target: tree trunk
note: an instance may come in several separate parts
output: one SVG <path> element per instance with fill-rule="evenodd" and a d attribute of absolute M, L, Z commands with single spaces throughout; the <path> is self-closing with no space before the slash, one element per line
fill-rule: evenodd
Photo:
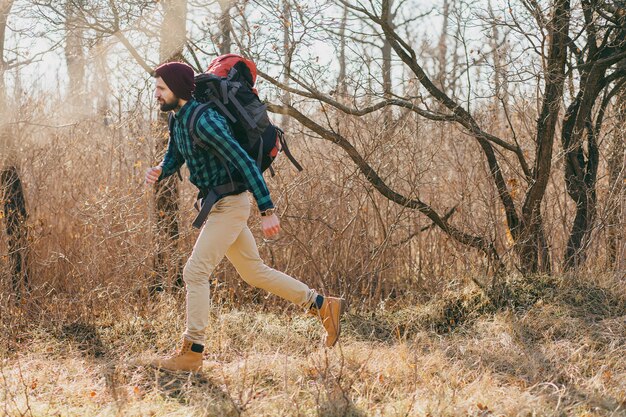
<path fill-rule="evenodd" d="M 599 162 L 599 153 L 596 135 L 591 122 L 593 107 L 603 87 L 601 81 L 605 72 L 597 69 L 584 74 L 581 78 L 581 89 L 577 97 L 567 110 L 562 130 L 562 144 L 565 156 L 565 181 L 568 194 L 576 204 L 576 211 L 566 248 L 564 266 L 566 270 L 576 269 L 585 262 L 587 245 L 596 214 L 597 195 L 596 190 L 597 173 Z M 585 136 L 587 140 L 587 153 L 584 148 Z"/>
<path fill-rule="evenodd" d="M 444 0 L 443 7 L 443 18 L 441 34 L 439 38 L 437 55 L 438 53 L 438 65 L 436 81 L 439 88 L 445 91 L 446 90 L 447 66 L 447 57 L 448 55 L 447 44 L 449 21 L 449 17 L 450 7 L 449 0 Z"/>
<path fill-rule="evenodd" d="M 162 4 L 164 15 L 161 31 L 160 44 L 160 62 L 177 61 L 183 60 L 182 53 L 186 40 L 186 26 L 187 4 L 186 0 L 163 0 Z"/>
<path fill-rule="evenodd" d="M 389 100 L 392 96 L 392 47 L 389 41 L 385 37 L 382 49 L 382 70 L 383 92 L 383 97 Z M 394 0 L 389 0 L 389 8 L 384 9 L 386 14 L 382 17 L 389 26 L 390 28 L 394 28 L 393 22 L 394 16 L 392 11 Z M 391 128 L 392 122 L 392 116 L 391 107 L 387 107 L 383 110 L 384 114 L 384 129 L 388 129 Z"/>
<path fill-rule="evenodd" d="M 157 182 L 155 189 L 156 229 L 157 239 L 155 256 L 154 261 L 155 277 L 151 287 L 152 291 L 162 291 L 170 277 L 174 278 L 174 285 L 182 288 L 182 259 L 178 252 L 179 226 L 178 214 L 179 210 L 179 189 L 177 176 L 173 175 L 163 181 Z M 186 1 L 172 0 L 167 0 L 162 2 L 164 14 L 160 47 L 160 62 L 182 61 L 182 52 L 186 39 L 186 23 L 187 5 Z M 157 155 L 163 155 L 167 146 L 169 135 L 165 134 L 159 134 L 157 144 Z M 167 116 L 164 112 L 161 116 L 162 123 L 161 132 L 167 125 Z"/>
<path fill-rule="evenodd" d="M 0 104 L 3 109 L 6 108 L 5 103 L 6 105 L 5 77 L 5 73 L 7 66 L 4 55 L 5 41 L 7 22 L 9 14 L 13 5 L 14 1 L 1 0 L 0 3 Z M 5 121 L 1 117 L 0 122 Z M 6 129 L 3 125 L 1 129 Z M 2 113 L 8 113 L 7 111 Z"/>
<path fill-rule="evenodd" d="M 22 295 L 22 290 L 29 291 L 28 233 L 26 225 L 27 214 L 23 189 L 18 169 L 14 165 L 10 165 L 0 171 L 0 202 L 2 206 L 8 240 L 7 244 L 11 277 L 13 290 L 18 300 Z M 5 89 L 5 74 L 7 67 L 5 59 L 5 41 L 8 18 L 14 2 L 5 0 L 0 2 L 0 107 L 5 109 L 8 102 Z M 3 150 L 12 148 L 9 143 L 13 136 L 7 119 L 11 112 L 1 112 L 4 114 L 0 118 L 0 143 Z M 5 164 L 7 155 L 3 155 L 3 160 L 0 160 L 0 164 Z"/>
<path fill-rule="evenodd" d="M 283 49 L 285 52 L 283 70 L 284 78 L 283 76 L 283 81 L 286 86 L 290 86 L 290 77 L 292 52 L 292 47 L 290 39 L 291 21 L 291 13 L 290 0 L 283 0 L 283 8 L 282 12 L 283 18 Z M 282 115 L 281 126 L 285 132 L 289 132 L 290 117 L 287 115 Z M 286 89 L 284 90 L 282 100 L 285 105 L 290 106 L 291 104 L 291 93 Z"/>
<path fill-rule="evenodd" d="M 157 234 L 156 251 L 154 263 L 155 273 L 155 278 L 151 289 L 154 291 L 162 291 L 167 283 L 173 278 L 175 287 L 183 287 L 182 274 L 182 258 L 178 255 L 179 223 L 178 215 L 179 209 L 179 189 L 177 176 L 171 176 L 166 179 L 157 183 L 155 189 L 156 224 Z M 165 141 L 161 141 L 157 146 L 162 148 L 166 145 Z"/>
<path fill-rule="evenodd" d="M 15 166 L 9 166 L 0 173 L 0 196 L 2 196 L 3 213 L 5 220 L 7 236 L 8 236 L 8 249 L 9 261 L 13 290 L 17 298 L 20 299 L 23 291 L 29 291 L 29 275 L 28 248 L 28 232 L 26 224 L 27 214 L 23 189 L 18 170 Z"/>
<path fill-rule="evenodd" d="M 219 37 L 219 42 L 218 47 L 221 54 L 227 54 L 231 53 L 231 49 L 232 41 L 231 37 L 232 27 L 230 14 L 230 10 L 232 5 L 232 0 L 220 0 L 219 3 L 221 11 L 219 26 L 220 30 Z"/>
<path fill-rule="evenodd" d="M 65 13 L 66 17 L 65 26 L 65 56 L 68 74 L 68 87 L 69 102 L 73 108 L 70 109 L 73 113 L 77 111 L 85 111 L 84 103 L 86 98 L 85 85 L 85 67 L 84 34 L 84 30 L 80 24 L 76 24 L 79 14 L 80 1 L 72 1 L 68 0 L 65 5 Z"/>
<path fill-rule="evenodd" d="M 609 179 L 609 188 L 610 192 L 607 204 L 609 208 L 607 217 L 608 225 L 608 256 L 609 268 L 615 271 L 619 271 L 624 269 L 623 261 L 624 245 L 624 214 L 626 194 L 625 196 L 626 187 L 624 185 L 626 181 L 626 131 L 623 126 L 626 126 L 626 89 L 623 88 L 617 99 L 616 106 L 616 126 L 609 149 L 607 158 Z"/>
<path fill-rule="evenodd" d="M 531 185 L 526 195 L 522 210 L 522 220 L 519 234 L 516 244 L 520 261 L 520 270 L 526 275 L 535 273 L 540 271 L 539 257 L 541 252 L 546 250 L 544 243 L 541 210 L 541 204 L 550 175 L 552 159 L 552 151 L 557 121 L 562 98 L 565 78 L 565 65 L 567 53 L 566 43 L 568 39 L 570 16 L 570 2 L 566 0 L 557 0 L 555 6 L 554 13 L 550 28 L 550 48 L 548 54 L 546 78 L 542 107 L 537 124 L 536 153 Z"/>
<path fill-rule="evenodd" d="M 95 47 L 93 49 L 94 53 L 95 73 L 95 79 L 94 88 L 97 99 L 96 107 L 98 115 L 102 118 L 104 124 L 107 125 L 111 122 L 109 113 L 110 109 L 108 100 L 111 95 L 111 86 L 108 78 L 107 57 L 107 52 L 103 38 L 99 38 L 96 43 Z"/>
<path fill-rule="evenodd" d="M 339 71 L 337 81 L 337 86 L 336 88 L 337 96 L 340 102 L 345 102 L 346 96 L 346 48 L 346 31 L 348 11 L 348 7 L 344 3 L 342 18 L 339 30 Z"/>
<path fill-rule="evenodd" d="M 495 90 L 494 101 L 494 108 L 497 124 L 494 128 L 500 131 L 504 119 L 503 115 L 504 111 L 500 111 L 500 105 L 507 112 L 509 99 L 508 88 L 508 81 L 506 57 L 508 52 L 505 41 L 506 33 L 501 41 L 499 27 L 494 21 L 491 26 L 491 35 L 490 44 L 494 68 L 494 86 Z M 489 1 L 488 6 L 489 13 L 495 17 L 495 14 Z"/>

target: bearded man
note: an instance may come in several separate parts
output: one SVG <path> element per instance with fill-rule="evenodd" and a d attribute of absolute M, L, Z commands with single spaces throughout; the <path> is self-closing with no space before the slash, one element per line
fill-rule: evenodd
<path fill-rule="evenodd" d="M 247 224 L 251 209 L 249 193 L 253 196 L 261 216 L 261 229 L 268 239 L 280 233 L 280 223 L 266 183 L 258 167 L 233 136 L 225 118 L 213 108 L 208 107 L 199 114 L 194 126 L 188 127 L 187 121 L 199 104 L 192 96 L 194 89 L 194 71 L 188 64 L 170 61 L 155 69 L 155 96 L 162 111 L 175 113 L 168 148 L 163 160 L 159 165 L 148 169 L 145 178 L 146 184 L 152 184 L 176 173 L 185 162 L 190 172 L 189 179 L 204 195 L 210 190 L 219 190 L 231 181 L 231 173 L 237 174 L 242 186 L 218 194 L 218 199 L 211 209 L 183 271 L 183 278 L 186 288 L 186 326 L 181 347 L 175 355 L 153 361 L 154 366 L 170 370 L 197 371 L 201 370 L 209 307 L 210 275 L 225 255 L 233 265 L 241 278 L 251 285 L 260 288 L 298 305 L 320 318 L 326 333 L 325 346 L 335 346 L 340 334 L 340 319 L 344 306 L 344 299 L 322 296 L 297 279 L 269 267 L 261 260 L 255 240 Z M 192 133 L 204 145 L 195 147 Z"/>

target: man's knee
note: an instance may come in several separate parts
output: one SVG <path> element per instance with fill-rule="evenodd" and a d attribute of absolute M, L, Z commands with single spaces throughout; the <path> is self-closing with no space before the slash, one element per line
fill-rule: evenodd
<path fill-rule="evenodd" d="M 212 269 L 210 266 L 202 265 L 195 261 L 191 258 L 189 258 L 184 267 L 183 272 L 183 279 L 185 283 L 190 284 L 195 284 L 202 283 L 207 281 Z"/>

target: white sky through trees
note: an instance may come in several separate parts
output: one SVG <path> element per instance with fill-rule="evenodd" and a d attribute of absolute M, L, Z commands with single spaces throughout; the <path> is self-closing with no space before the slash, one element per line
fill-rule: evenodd
<path fill-rule="evenodd" d="M 5 60 L 22 62 L 31 59 L 35 61 L 6 73 L 8 91 L 14 89 L 17 81 L 26 95 L 64 95 L 67 90 L 67 72 L 63 48 L 65 32 L 61 20 L 56 26 L 36 16 L 46 12 L 44 8 L 34 8 L 29 1 L 18 1 L 14 6 L 9 21 L 10 29 L 7 33 L 7 49 Z M 93 62 L 95 53 L 106 53 L 109 81 L 114 92 L 122 92 L 130 84 L 151 94 L 152 81 L 119 42 L 113 37 L 107 37 L 103 51 L 86 47 L 87 60 L 86 81 L 87 88 L 97 88 L 98 80 L 94 79 Z M 412 44 L 417 51 L 423 48 L 436 48 L 441 33 L 442 19 L 441 12 L 443 0 L 435 3 L 429 1 L 413 0 L 404 3 L 396 20 L 408 19 L 412 16 L 430 12 L 428 15 L 406 25 L 405 31 L 413 37 Z M 337 47 L 323 40 L 322 27 L 318 27 L 305 41 L 309 43 L 298 48 L 297 59 L 301 62 L 311 62 L 328 78 L 334 80 L 337 76 Z M 217 3 L 204 7 L 191 3 L 188 12 L 188 36 L 194 41 L 202 44 L 202 48 L 210 57 L 197 50 L 198 58 L 205 67 L 214 56 L 216 48 L 203 33 L 207 27 L 214 29 L 217 25 L 214 20 L 219 9 Z M 465 49 L 469 60 L 480 58 L 481 47 L 486 48 L 486 29 L 480 27 L 476 14 L 486 14 L 487 1 L 481 0 L 468 5 L 463 1 L 456 1 L 463 21 L 459 22 L 467 42 Z M 149 37 L 139 31 L 148 22 L 158 25 L 161 18 L 159 9 L 153 8 L 147 10 L 140 20 L 126 28 L 125 34 L 150 65 L 158 65 L 158 36 Z M 337 26 L 341 17 L 340 6 L 325 7 L 325 1 L 300 2 L 311 10 L 323 10 L 325 14 L 308 16 L 312 25 L 325 26 Z M 272 33 L 272 27 L 261 27 L 253 49 L 259 50 L 271 59 L 272 55 L 271 48 L 281 44 L 269 38 L 283 39 L 278 23 Z M 245 11 L 251 27 L 257 20 L 277 23 L 270 9 L 250 5 Z M 394 84 L 398 85 L 402 83 L 403 64 L 392 54 Z M 448 31 L 448 43 L 451 48 L 459 18 L 452 16 Z M 266 72 L 278 77 L 280 70 L 281 55 L 276 53 L 275 68 L 269 68 L 260 64 Z M 380 66 L 376 60 L 380 55 L 379 48 L 372 46 L 369 52 L 374 59 L 374 64 Z M 347 23 L 351 30 L 360 31 L 358 22 L 353 18 Z M 494 10 L 504 7 L 501 1 L 494 1 Z M 480 97 L 480 81 L 476 80 L 476 94 Z M 423 64 L 428 71 L 430 65 L 427 59 Z M 478 77 L 474 71 L 470 76 Z M 186 56 L 193 62 L 187 51 Z"/>

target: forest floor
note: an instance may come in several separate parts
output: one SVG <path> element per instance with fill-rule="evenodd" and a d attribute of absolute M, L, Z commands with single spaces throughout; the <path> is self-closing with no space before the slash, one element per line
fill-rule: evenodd
<path fill-rule="evenodd" d="M 322 330 L 318 322 L 290 308 L 285 312 L 266 312 L 252 306 L 237 310 L 214 306 L 211 313 L 203 371 L 197 374 L 160 372 L 147 365 L 150 360 L 175 349 L 184 326 L 184 300 L 181 296 L 159 295 L 157 300 L 127 310 L 125 317 L 113 309 L 93 314 L 90 320 L 61 323 L 42 321 L 9 340 L 2 340 L 0 372 L 0 414 L 12 416 L 509 416 L 626 416 L 626 294 L 624 281 L 584 282 L 550 278 L 511 281 L 499 294 L 502 301 L 496 302 L 475 288 L 442 294 L 423 304 L 402 308 L 381 308 L 373 313 L 361 313 L 351 307 L 345 315 L 341 341 L 334 349 L 321 348 Z"/>

